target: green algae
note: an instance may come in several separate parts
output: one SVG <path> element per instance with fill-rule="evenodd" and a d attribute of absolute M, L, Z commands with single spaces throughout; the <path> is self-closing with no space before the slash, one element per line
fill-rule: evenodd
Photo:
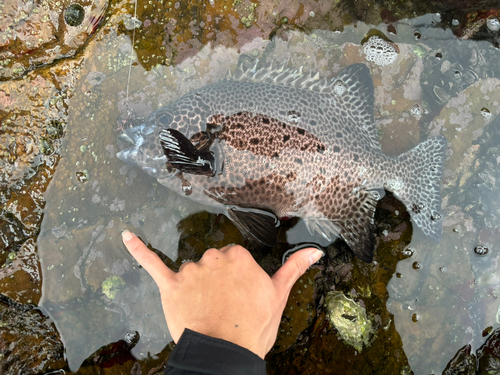
<path fill-rule="evenodd" d="M 107 297 L 112 300 L 116 298 L 118 294 L 123 288 L 125 286 L 125 282 L 122 277 L 118 276 L 111 276 L 109 277 L 103 281 L 102 286 L 102 290 L 103 294 Z"/>

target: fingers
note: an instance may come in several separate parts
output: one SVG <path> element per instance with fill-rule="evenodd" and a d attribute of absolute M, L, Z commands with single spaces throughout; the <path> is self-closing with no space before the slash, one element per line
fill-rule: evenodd
<path fill-rule="evenodd" d="M 182 269 L 186 267 L 189 264 L 194 262 L 190 260 L 187 260 L 183 262 L 179 268 L 179 272 L 183 270 Z"/>
<path fill-rule="evenodd" d="M 142 241 L 130 231 L 126 230 L 122 234 L 123 243 L 131 254 L 137 261 L 151 276 L 159 287 L 166 283 L 168 283 L 172 281 L 175 275 L 175 273 L 167 267 L 155 253 L 148 249 Z"/>
<path fill-rule="evenodd" d="M 273 275 L 272 279 L 279 298 L 286 301 L 289 293 L 292 287 L 301 275 L 303 275 L 310 266 L 318 261 L 324 254 L 322 251 L 315 248 L 308 248 L 298 251 L 293 254 L 277 272 Z"/>

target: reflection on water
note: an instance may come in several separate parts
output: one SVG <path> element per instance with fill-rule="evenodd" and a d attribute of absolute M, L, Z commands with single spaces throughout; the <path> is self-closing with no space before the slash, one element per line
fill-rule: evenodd
<path fill-rule="evenodd" d="M 493 35 L 495 23 L 489 19 L 474 32 L 472 21 L 461 28 L 467 37 L 457 41 L 448 27 L 442 30 L 424 26 L 446 21 L 434 19 L 434 15 L 397 23 L 394 32 L 360 23 L 346 27 L 342 33 L 319 31 L 304 33 L 282 29 L 272 42 L 251 33 L 252 17 L 265 9 L 242 7 L 234 21 L 249 30 L 248 39 L 235 41 L 230 32 L 220 36 L 217 45 L 205 45 L 211 25 L 207 15 L 205 29 L 190 28 L 188 39 L 199 34 L 198 44 L 164 52 L 177 65 L 155 65 L 158 61 L 146 47 L 140 51 L 138 65 L 129 37 L 110 27 L 85 49 L 85 58 L 75 61 L 64 88 L 30 75 L 29 82 L 45 90 L 33 112 L 46 119 L 65 120 L 51 123 L 30 135 L 41 152 L 51 145 L 57 149 L 62 138 L 61 159 L 51 163 L 47 155 L 44 180 L 55 174 L 44 196 L 43 224 L 36 243 L 43 276 L 42 310 L 51 316 L 64 341 L 69 368 L 76 370 L 92 353 L 112 342 L 124 344 L 103 348 L 105 352 L 122 350 L 139 359 L 162 352 L 170 339 L 159 301 L 159 294 L 152 280 L 131 258 L 119 240 L 121 230 L 132 229 L 150 246 L 173 260 L 196 259 L 206 247 L 245 242 L 230 221 L 205 211 L 209 209 L 167 190 L 136 167 L 130 167 L 116 158 L 118 136 L 124 128 L 139 124 L 148 114 L 192 90 L 220 80 L 228 70 L 234 70 L 240 54 L 287 62 L 293 66 L 320 72 L 321 77 L 333 77 L 349 64 L 362 63 L 368 64 L 375 84 L 375 117 L 384 154 L 398 155 L 432 135 L 446 135 L 449 144 L 442 189 L 444 233 L 439 245 L 428 240 L 410 221 L 405 208 L 390 195 L 380 202 L 376 216 L 378 247 L 374 263 L 368 266 L 344 254 L 342 244 L 328 248 L 328 256 L 319 267 L 312 268 L 295 286 L 286 309 L 277 344 L 269 358 L 270 373 L 282 373 L 291 367 L 300 373 L 337 373 L 340 362 L 343 373 L 359 374 L 381 368 L 392 373 L 439 374 L 459 349 L 470 343 L 473 354 L 484 341 L 483 330 L 500 326 L 498 295 L 500 286 L 498 259 L 500 207 L 499 193 L 500 141 L 500 74 L 497 62 L 499 52 L 492 43 L 470 41 L 481 32 Z M 364 306 L 376 333 L 359 353 L 339 339 L 326 320 L 322 297 L 335 288 Z M 38 277 L 33 241 L 22 241 L 36 232 L 36 222 L 20 209 L 8 225 L 2 225 L 2 234 L 20 233 L 12 243 L 24 245 L 19 252 L 1 256 L 7 265 L 0 274 L 10 276 L 19 271 Z M 255 257 L 268 272 L 274 272 L 289 243 L 312 241 L 302 223 L 285 222 L 279 233 L 279 244 L 269 253 L 255 253 Z M 145 46 L 158 22 L 149 14 L 138 39 Z M 0 109 L 5 112 L 9 105 L 8 95 L 10 82 L 0 88 Z M 41 217 L 41 194 L 34 187 L 32 216 Z M 378 44 L 392 53 L 382 64 L 377 63 Z M 40 295 L 34 290 L 24 296 L 23 303 L 36 303 Z M 29 112 L 19 112 L 8 119 L 29 119 Z M 14 296 L 16 289 L 4 280 L 0 285 Z M 169 22 L 167 32 L 176 36 L 178 25 Z M 488 247 L 487 255 L 476 254 L 479 246 Z M 312 16 L 308 4 L 303 14 L 320 18 L 319 11 Z M 17 199 L 11 198 L 8 206 L 13 213 Z M 34 161 L 20 158 L 22 168 Z M 17 176 L 15 167 L 10 168 L 7 176 Z M 362 45 L 367 35 L 378 38 Z M 25 99 L 25 110 L 30 109 L 29 99 Z M 147 63 L 148 52 L 154 64 Z M 71 92 L 71 101 L 63 96 Z"/>

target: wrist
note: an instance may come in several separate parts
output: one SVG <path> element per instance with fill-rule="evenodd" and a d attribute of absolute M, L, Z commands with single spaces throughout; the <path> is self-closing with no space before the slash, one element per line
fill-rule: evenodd
<path fill-rule="evenodd" d="M 253 330 L 246 329 L 237 325 L 221 325 L 208 328 L 205 323 L 205 327 L 189 327 L 191 330 L 210 337 L 223 340 L 232 343 L 248 350 L 263 359 L 266 354 L 266 350 L 265 345 L 261 344 L 262 340 L 260 339 L 262 335 L 257 333 Z"/>

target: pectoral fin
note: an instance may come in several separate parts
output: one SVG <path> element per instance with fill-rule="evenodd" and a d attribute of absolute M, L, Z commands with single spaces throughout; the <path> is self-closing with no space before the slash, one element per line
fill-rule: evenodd
<path fill-rule="evenodd" d="M 214 159 L 211 153 L 207 151 L 201 152 L 193 145 L 191 141 L 178 131 L 174 129 L 162 129 L 159 135 L 159 140 L 161 145 L 170 165 L 174 168 L 182 172 L 193 174 L 213 176 L 215 174 Z"/>
<path fill-rule="evenodd" d="M 277 236 L 277 229 L 279 225 L 279 221 L 275 215 L 266 211 L 255 209 L 250 209 L 235 207 L 233 207 L 228 210 L 228 216 L 235 225 L 240 231 L 244 237 L 248 239 L 251 243 L 259 247 L 265 246 L 272 247 L 276 244 Z"/>

